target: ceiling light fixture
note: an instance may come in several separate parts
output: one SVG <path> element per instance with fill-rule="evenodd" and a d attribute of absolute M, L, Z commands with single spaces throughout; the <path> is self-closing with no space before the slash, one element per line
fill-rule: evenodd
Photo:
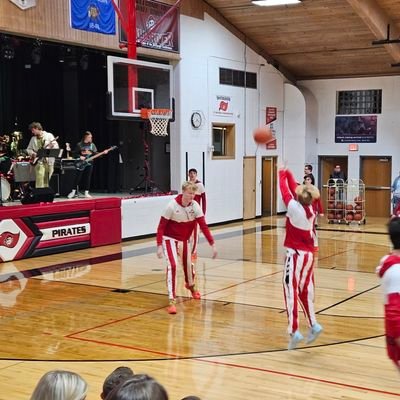
<path fill-rule="evenodd" d="M 297 4 L 301 2 L 303 0 L 253 0 L 252 3 L 259 6 L 273 6 L 284 5 Z"/>

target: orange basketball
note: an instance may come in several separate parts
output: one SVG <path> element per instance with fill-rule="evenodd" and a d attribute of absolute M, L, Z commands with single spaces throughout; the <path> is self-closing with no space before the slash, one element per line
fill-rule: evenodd
<path fill-rule="evenodd" d="M 255 129 L 253 133 L 253 137 L 255 142 L 258 144 L 264 144 L 272 140 L 273 139 L 273 135 L 272 131 L 269 127 L 265 126 L 264 127 L 260 127 Z"/>

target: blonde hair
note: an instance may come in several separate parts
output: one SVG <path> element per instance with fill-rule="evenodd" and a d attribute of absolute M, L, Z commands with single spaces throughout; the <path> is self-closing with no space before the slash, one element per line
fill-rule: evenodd
<path fill-rule="evenodd" d="M 84 400 L 86 397 L 88 387 L 86 381 L 77 374 L 69 371 L 55 370 L 54 371 L 50 371 L 43 375 L 32 394 L 30 400 Z"/>
<path fill-rule="evenodd" d="M 313 200 L 317 199 L 320 197 L 320 193 L 318 189 L 318 188 L 313 185 L 306 185 L 302 184 L 297 186 L 295 191 L 299 202 L 302 204 L 309 205 L 311 204 Z"/>
<path fill-rule="evenodd" d="M 182 191 L 186 191 L 189 190 L 195 192 L 196 192 L 198 188 L 197 184 L 194 183 L 189 181 L 184 181 L 182 185 Z"/>

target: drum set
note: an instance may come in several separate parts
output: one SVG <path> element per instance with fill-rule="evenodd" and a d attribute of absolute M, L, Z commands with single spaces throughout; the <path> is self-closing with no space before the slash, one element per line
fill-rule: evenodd
<path fill-rule="evenodd" d="M 30 182 L 35 181 L 35 175 L 34 166 L 31 165 L 30 161 L 30 157 L 26 155 L 20 147 L 21 142 L 23 137 L 22 132 L 16 131 L 8 135 L 0 136 L 0 173 L 1 195 L 1 202 L 20 200 L 24 196 L 24 191 L 28 189 Z"/>

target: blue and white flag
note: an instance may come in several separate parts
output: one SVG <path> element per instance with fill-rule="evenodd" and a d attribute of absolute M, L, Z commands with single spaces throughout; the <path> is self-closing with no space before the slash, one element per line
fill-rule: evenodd
<path fill-rule="evenodd" d="M 111 0 L 71 0 L 71 28 L 106 34 L 115 34 L 115 11 Z"/>

